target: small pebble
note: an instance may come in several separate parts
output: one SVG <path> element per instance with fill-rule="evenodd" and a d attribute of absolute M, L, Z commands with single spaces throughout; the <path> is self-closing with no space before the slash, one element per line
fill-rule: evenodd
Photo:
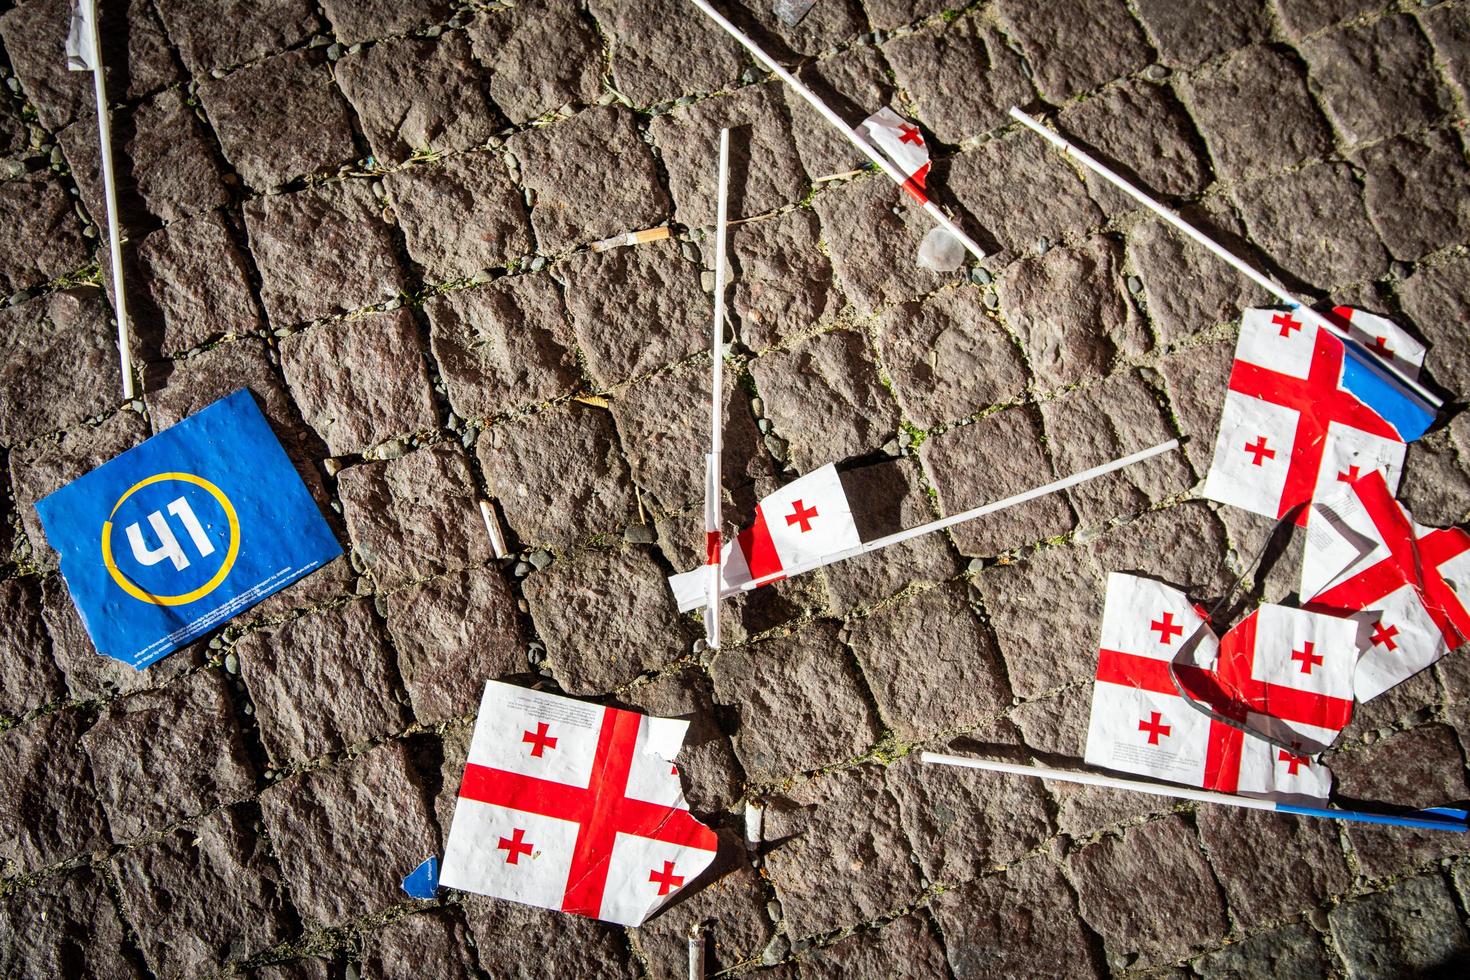
<path fill-rule="evenodd" d="M 624 535 L 626 541 L 635 544 L 652 544 L 656 539 L 656 533 L 653 527 L 645 524 L 634 524 L 627 528 Z"/>
<path fill-rule="evenodd" d="M 993 280 L 991 273 L 983 267 L 977 266 L 971 269 L 970 278 L 973 283 L 980 285 L 989 285 Z"/>
<path fill-rule="evenodd" d="M 327 57 L 332 61 L 338 60 L 342 55 L 342 46 L 338 43 L 332 43 L 327 49 Z"/>
<path fill-rule="evenodd" d="M 224 663 L 225 668 L 228 674 L 236 676 L 239 672 L 239 663 L 237 655 L 232 651 L 225 656 Z"/>
<path fill-rule="evenodd" d="M 1045 255 L 1054 245 L 1048 237 L 1043 236 L 1036 242 L 1036 250 L 1038 255 Z"/>
<path fill-rule="evenodd" d="M 762 965 L 773 966 L 783 961 L 790 951 L 790 944 L 784 936 L 777 935 L 770 941 L 761 954 Z"/>
<path fill-rule="evenodd" d="M 1140 294 L 1143 289 L 1143 284 L 1141 279 L 1137 276 L 1128 276 L 1126 279 L 1126 285 L 1129 292 L 1134 295 Z"/>
<path fill-rule="evenodd" d="M 1161 81 L 1168 76 L 1168 71 L 1164 66 L 1155 64 L 1148 67 L 1145 72 L 1145 76 L 1150 80 L 1155 81 Z"/>
<path fill-rule="evenodd" d="M 530 563 L 538 570 L 543 570 L 554 562 L 554 556 L 548 551 L 544 549 L 538 549 L 529 556 Z"/>
<path fill-rule="evenodd" d="M 538 272 L 546 267 L 548 260 L 543 256 L 538 255 L 531 260 L 530 267 L 531 272 Z"/>
<path fill-rule="evenodd" d="M 758 430 L 763 434 L 768 433 L 771 429 L 771 424 L 769 420 L 764 418 L 757 419 Z"/>
<path fill-rule="evenodd" d="M 529 574 L 532 569 L 531 565 L 524 561 L 518 561 L 511 574 L 517 578 L 522 578 Z"/>
<path fill-rule="evenodd" d="M 763 400 L 758 396 L 752 396 L 750 403 L 752 411 L 758 418 L 764 416 L 764 409 Z"/>
<path fill-rule="evenodd" d="M 427 29 L 424 33 L 426 37 L 433 38 L 439 37 L 443 32 L 443 27 L 440 25 L 434 25 Z"/>
<path fill-rule="evenodd" d="M 987 309 L 994 310 L 1000 306 L 998 296 L 994 291 L 986 291 L 982 296 L 982 303 Z"/>

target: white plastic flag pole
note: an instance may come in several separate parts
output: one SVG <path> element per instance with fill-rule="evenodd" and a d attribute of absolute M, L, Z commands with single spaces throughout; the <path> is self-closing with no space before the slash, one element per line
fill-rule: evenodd
<path fill-rule="evenodd" d="M 1141 203 L 1145 207 L 1304 317 L 1315 326 L 1324 328 L 1358 350 L 1363 350 L 1344 329 L 1310 307 L 1273 280 L 1204 234 L 1176 213 L 1156 201 L 1126 179 L 1017 107 L 1011 107 L 1010 116 L 1041 136 L 1066 155 L 1071 157 Z M 1370 352 L 1367 364 L 1389 373 L 1398 384 L 1408 389 L 1438 412 L 1443 402 L 1416 381 Z"/>
<path fill-rule="evenodd" d="M 694 5 L 753 55 L 755 59 L 779 77 L 807 102 L 849 141 L 886 174 L 902 189 L 910 178 L 867 142 L 860 135 L 798 79 L 773 59 L 753 41 L 704 0 L 690 0 Z M 932 201 L 926 201 L 920 206 L 934 221 L 957 239 L 976 259 L 983 259 L 985 254 L 978 244 L 966 234 Z"/>
<path fill-rule="evenodd" d="M 720 648 L 719 605 L 723 572 L 721 453 L 722 449 L 723 353 L 725 274 L 726 266 L 726 235 L 730 130 L 722 127 L 719 142 L 713 315 L 710 426 L 710 448 L 706 468 L 706 560 L 709 570 L 705 619 L 708 646 L 712 651 Z"/>
<path fill-rule="evenodd" d="M 1242 808 L 1419 829 L 1431 829 L 1465 833 L 1469 827 L 1464 811 L 1432 808 L 1420 812 L 1424 816 L 1403 816 L 1348 810 L 1303 806 L 1212 791 L 1124 779 L 1103 774 L 1008 763 L 989 759 L 926 752 L 919 753 L 921 762 L 998 772 L 1137 792 L 1150 795 L 1232 806 Z"/>
<path fill-rule="evenodd" d="M 81 7 L 79 11 L 90 24 L 91 63 L 96 101 L 101 167 L 103 173 L 113 286 L 113 292 L 124 399 L 133 399 L 134 391 L 128 336 L 128 322 L 124 290 L 120 235 L 110 131 L 100 40 L 100 25 L 95 0 L 77 0 Z"/>
<path fill-rule="evenodd" d="M 1176 439 L 1085 470 L 1045 485 L 941 519 L 871 540 L 854 547 L 823 556 L 819 559 L 798 564 L 724 589 L 722 593 L 726 597 L 751 590 L 781 579 L 798 575 L 823 566 L 871 552 L 1028 502 L 1108 474 L 1178 448 L 1181 443 Z"/>

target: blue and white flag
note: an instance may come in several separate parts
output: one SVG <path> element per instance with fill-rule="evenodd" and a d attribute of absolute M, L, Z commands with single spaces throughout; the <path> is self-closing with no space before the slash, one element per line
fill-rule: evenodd
<path fill-rule="evenodd" d="M 247 389 L 219 401 L 40 500 L 36 506 L 49 543 L 61 556 L 61 571 L 93 643 L 101 653 L 140 669 L 185 645 L 341 554 L 341 547 Z"/>

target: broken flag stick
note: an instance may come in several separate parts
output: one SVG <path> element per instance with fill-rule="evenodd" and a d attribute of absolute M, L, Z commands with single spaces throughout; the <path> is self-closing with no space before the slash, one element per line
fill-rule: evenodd
<path fill-rule="evenodd" d="M 705 0 L 690 0 L 694 5 L 754 56 L 757 61 L 775 74 L 807 102 L 851 143 L 886 174 L 902 189 L 909 184 L 911 178 L 864 139 L 836 113 L 790 72 L 779 64 Z M 933 201 L 925 201 L 919 206 L 939 225 L 951 234 L 977 259 L 983 259 L 985 254 L 978 244 L 964 232 Z"/>
<path fill-rule="evenodd" d="M 1423 816 L 1403 816 L 1362 811 L 1303 806 L 1206 790 L 1171 786 L 1114 777 L 1102 774 L 1009 763 L 988 759 L 921 752 L 920 757 L 922 762 L 1006 773 L 1137 792 L 1152 795 L 1233 806 L 1241 808 L 1426 830 L 1440 830 L 1463 833 L 1467 831 L 1466 811 L 1447 808 L 1432 808 L 1416 812 Z"/>
<path fill-rule="evenodd" d="M 871 552 L 1028 502 L 1108 474 L 1173 450 L 1180 446 L 1180 440 L 1174 439 L 1012 496 L 921 525 L 867 541 L 857 546 L 823 555 L 818 559 L 802 563 L 722 589 L 722 596 L 727 597 L 847 559 Z"/>
<path fill-rule="evenodd" d="M 1437 413 L 1443 402 L 1421 384 L 1352 339 L 1345 329 L 1313 309 L 1273 280 L 1207 236 L 1176 213 L 1150 197 L 1132 183 L 1017 107 L 1011 107 L 1009 115 L 1045 139 L 1066 155 L 1071 157 L 1121 190 L 1266 291 L 1300 314 L 1315 326 L 1325 329 L 1356 350 L 1363 350 L 1368 356 L 1366 364 L 1381 374 L 1387 373 L 1401 386 L 1412 392 Z"/>
<path fill-rule="evenodd" d="M 75 0 L 70 30 L 66 43 L 69 70 L 91 70 L 93 75 L 97 123 L 100 145 L 100 159 L 104 182 L 115 316 L 117 323 L 121 373 L 124 399 L 131 399 L 135 396 L 130 356 L 117 201 L 109 119 L 100 42 L 99 20 L 95 0 Z"/>
<path fill-rule="evenodd" d="M 722 482 L 721 478 L 724 304 L 726 260 L 726 237 L 730 130 L 722 127 L 719 140 L 713 314 L 710 425 L 710 451 L 706 458 L 705 512 L 707 553 L 706 560 L 709 570 L 704 617 L 708 647 L 712 650 L 720 649 L 719 605 L 723 572 L 722 555 Z"/>

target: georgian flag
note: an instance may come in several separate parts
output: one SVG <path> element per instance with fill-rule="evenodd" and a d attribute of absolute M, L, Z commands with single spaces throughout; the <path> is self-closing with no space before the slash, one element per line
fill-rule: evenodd
<path fill-rule="evenodd" d="M 1180 591 L 1139 576 L 1113 573 L 1109 578 L 1085 759 L 1090 764 L 1223 792 L 1327 799 L 1332 777 L 1315 757 L 1349 721 L 1352 708 L 1350 680 L 1356 645 L 1353 625 L 1338 619 L 1275 606 L 1263 606 L 1218 641 L 1202 612 Z M 1191 699 L 1208 707 L 1209 714 L 1184 699 L 1169 669 L 1187 642 L 1203 628 L 1191 658 L 1174 666 L 1174 674 Z M 1291 750 L 1247 734 L 1243 729 L 1262 731 L 1293 745 Z"/>
<path fill-rule="evenodd" d="M 90 71 L 96 69 L 96 0 L 74 0 L 68 35 L 65 44 L 65 49 L 69 71 Z"/>
<path fill-rule="evenodd" d="M 908 178 L 902 187 L 921 204 L 929 201 L 925 192 L 926 179 L 931 165 L 928 148 L 918 127 L 889 108 L 884 107 L 871 115 L 857 127 L 857 132 L 873 147 L 889 159 Z"/>
<path fill-rule="evenodd" d="M 1382 372 L 1372 357 L 1351 349 L 1329 331 L 1312 326 L 1289 311 L 1250 309 L 1244 313 L 1211 467 L 1203 491 L 1206 497 L 1274 518 L 1318 497 L 1334 495 L 1341 486 L 1372 470 L 1381 471 L 1391 487 L 1397 488 L 1407 443 L 1420 438 L 1434 420 L 1434 413 L 1421 400 Z M 1416 377 L 1425 349 L 1387 319 L 1341 306 L 1333 314 L 1346 323 L 1350 334 L 1409 375 Z M 1296 522 L 1306 524 L 1311 508 L 1302 508 Z"/>
<path fill-rule="evenodd" d="M 1367 631 L 1367 645 L 1358 663 L 1353 689 L 1358 700 L 1367 701 L 1430 665 L 1470 639 L 1470 616 L 1463 597 L 1470 594 L 1470 535 L 1460 528 L 1438 529 L 1416 524 L 1406 509 L 1396 501 L 1381 473 L 1373 472 L 1358 479 L 1337 496 L 1314 506 L 1317 513 L 1308 530 L 1299 592 L 1309 608 L 1340 613 L 1364 613 L 1361 626 Z"/>
<path fill-rule="evenodd" d="M 490 681 L 486 685 L 449 834 L 440 880 L 441 885 L 636 927 L 712 863 L 718 846 L 715 833 L 689 815 L 673 760 L 682 744 L 688 722 L 653 717 Z"/>
<path fill-rule="evenodd" d="M 723 545 L 721 556 L 723 564 L 722 592 L 762 579 L 763 585 L 780 580 L 790 571 L 805 571 L 833 560 L 862 543 L 835 465 L 829 464 L 795 480 L 763 499 L 756 507 L 754 524 Z M 668 577 L 681 613 L 699 608 L 708 602 L 710 573 L 708 565 Z"/>

